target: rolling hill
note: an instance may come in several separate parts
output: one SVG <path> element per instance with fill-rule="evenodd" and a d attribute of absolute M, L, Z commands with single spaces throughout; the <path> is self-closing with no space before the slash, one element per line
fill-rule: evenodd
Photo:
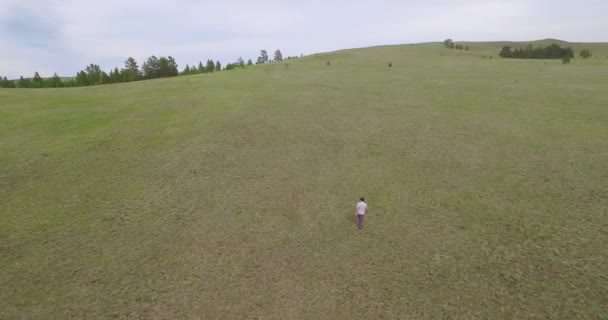
<path fill-rule="evenodd" d="M 193 318 L 337 319 L 420 318 L 598 318 L 608 317 L 608 153 L 608 44 L 572 44 L 591 49 L 595 57 L 565 65 L 558 61 L 497 59 L 502 42 L 470 43 L 471 52 L 448 50 L 439 43 L 387 46 L 338 51 L 227 72 L 93 87 L 58 89 L 0 89 L 0 318 L 140 318 L 144 319 Z M 370 210 L 363 231 L 354 228 L 354 207 L 360 196 L 366 196 Z"/>

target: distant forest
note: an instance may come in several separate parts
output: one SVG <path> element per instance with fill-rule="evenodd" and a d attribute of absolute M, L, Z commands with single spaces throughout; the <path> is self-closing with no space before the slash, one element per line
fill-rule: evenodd
<path fill-rule="evenodd" d="M 96 64 L 91 64 L 81 71 L 77 72 L 76 77 L 64 78 L 59 77 L 56 73 L 51 78 L 42 78 L 37 71 L 32 78 L 25 78 L 22 76 L 17 80 L 10 80 L 6 77 L 0 77 L 0 88 L 51 88 L 76 87 L 128 82 L 150 79 L 206 73 L 218 72 L 224 70 L 233 70 L 237 68 L 245 68 L 246 65 L 253 65 L 253 61 L 250 58 L 246 63 L 241 57 L 234 63 L 229 63 L 223 67 L 220 61 L 207 60 L 206 65 L 201 62 L 197 65 L 187 66 L 180 72 L 176 61 L 172 56 L 164 57 L 150 56 L 140 67 L 134 58 L 130 57 L 125 61 L 122 69 L 115 68 L 107 72 L 101 70 L 100 66 Z M 274 59 L 270 59 L 266 50 L 262 50 L 255 64 L 270 63 L 276 61 L 288 60 L 299 58 L 296 56 L 289 56 L 284 58 L 280 50 L 276 50 L 274 54 Z"/>
<path fill-rule="evenodd" d="M 545 47 L 540 47 L 534 48 L 532 44 L 530 44 L 524 48 L 519 48 L 513 49 L 509 46 L 504 46 L 499 54 L 502 58 L 530 59 L 568 59 L 574 57 L 574 53 L 571 47 L 563 48 L 559 45 L 554 43 L 549 46 Z"/>

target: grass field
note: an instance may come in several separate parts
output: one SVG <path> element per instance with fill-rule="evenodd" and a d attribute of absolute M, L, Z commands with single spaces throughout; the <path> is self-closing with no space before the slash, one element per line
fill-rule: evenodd
<path fill-rule="evenodd" d="M 0 319 L 132 318 L 151 319 L 213 318 L 306 319 L 475 318 L 608 318 L 608 44 L 589 45 L 595 57 L 562 65 L 560 61 L 504 60 L 496 57 L 501 43 L 471 43 L 472 52 L 450 51 L 436 43 L 347 50 L 234 71 L 96 87 L 61 89 L 0 89 Z M 363 232 L 355 229 L 354 208 L 359 196 L 367 197 L 370 209 Z M 493 59 L 478 58 L 492 53 Z"/>

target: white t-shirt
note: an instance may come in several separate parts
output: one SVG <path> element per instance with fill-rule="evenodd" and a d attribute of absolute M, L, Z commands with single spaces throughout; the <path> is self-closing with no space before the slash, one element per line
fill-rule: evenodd
<path fill-rule="evenodd" d="M 357 203 L 357 214 L 360 215 L 365 215 L 367 208 L 367 204 L 365 202 L 361 201 Z"/>

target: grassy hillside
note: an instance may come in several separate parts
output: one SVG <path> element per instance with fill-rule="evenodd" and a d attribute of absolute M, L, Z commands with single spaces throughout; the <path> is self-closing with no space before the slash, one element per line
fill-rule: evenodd
<path fill-rule="evenodd" d="M 481 59 L 476 55 L 501 49 L 497 44 L 476 43 L 470 52 L 448 51 L 439 44 L 388 46 L 335 52 L 229 72 L 85 88 L 0 91 L 0 318 L 140 318 L 144 319 L 215 318 L 325 319 L 382 318 L 608 318 L 608 65 L 608 59 L 575 59 L 569 66 L 557 61 Z M 363 232 L 355 230 L 354 208 L 359 196 L 367 197 L 370 209 Z M 607 52 L 607 44 L 593 50 Z"/>

